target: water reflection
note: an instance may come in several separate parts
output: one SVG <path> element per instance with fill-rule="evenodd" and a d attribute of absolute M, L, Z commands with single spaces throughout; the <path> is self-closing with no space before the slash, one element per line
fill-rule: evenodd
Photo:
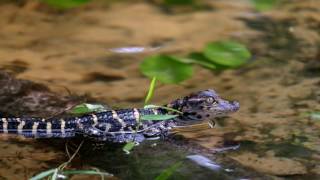
<path fill-rule="evenodd" d="M 155 51 L 161 48 L 159 47 L 150 47 L 134 46 L 127 46 L 129 47 L 125 47 L 113 48 L 109 49 L 109 51 L 114 53 L 131 54 L 143 53 Z"/>
<path fill-rule="evenodd" d="M 191 160 L 200 166 L 202 166 L 211 170 L 212 170 L 216 171 L 221 169 L 221 166 L 215 163 L 211 160 L 201 155 L 190 155 L 186 157 Z"/>

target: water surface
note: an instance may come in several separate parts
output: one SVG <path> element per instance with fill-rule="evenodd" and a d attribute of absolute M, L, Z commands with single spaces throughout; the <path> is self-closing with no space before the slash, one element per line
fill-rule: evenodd
<path fill-rule="evenodd" d="M 65 89 L 77 94 L 87 93 L 112 107 L 141 107 L 149 82 L 138 70 L 139 64 L 143 58 L 153 54 L 164 53 L 182 56 L 203 49 L 207 42 L 229 39 L 235 40 L 248 46 L 254 57 L 250 63 L 238 69 L 221 72 L 214 72 L 198 67 L 193 77 L 180 85 L 158 85 L 153 102 L 157 104 L 163 104 L 194 91 L 211 88 L 216 90 L 223 97 L 239 101 L 241 105 L 240 111 L 230 117 L 218 120 L 218 125 L 211 129 L 206 125 L 180 130 L 178 135 L 185 136 L 183 140 L 169 142 L 157 142 L 158 146 L 152 147 L 149 142 L 140 146 L 129 156 L 124 154 L 120 148 L 116 148 L 111 152 L 107 149 L 82 161 L 83 167 L 93 166 L 112 173 L 121 179 L 152 179 L 167 167 L 179 161 L 184 165 L 173 174 L 172 179 L 207 179 L 213 177 L 220 179 L 279 179 L 318 179 L 320 175 L 320 119 L 310 118 L 305 113 L 320 111 L 320 59 L 320 30 L 319 1 L 309 0 L 288 2 L 267 12 L 257 12 L 249 1 L 235 0 L 226 1 L 208 1 L 200 8 L 195 9 L 191 7 L 167 8 L 155 3 L 148 3 L 143 1 L 116 3 L 106 6 L 96 4 L 62 13 L 45 10 L 40 6 L 31 2 L 21 6 L 13 4 L 1 4 L 0 31 L 0 66 L 2 70 L 13 72 L 17 77 L 44 84 L 60 94 L 69 94 Z M 18 142 L 1 137 L 0 146 L 0 179 L 24 179 L 42 170 L 55 167 L 66 160 L 62 143 L 60 150 L 32 140 Z M 37 114 L 51 109 L 38 106 L 30 107 L 40 94 L 32 93 L 24 100 L 11 99 L 11 107 L 6 103 L 0 112 L 8 112 L 12 106 L 19 109 L 18 114 Z M 190 161 L 185 156 L 198 154 L 210 159 L 221 166 L 221 170 L 214 171 Z M 239 144 L 241 148 L 217 153 L 218 149 L 227 147 L 231 144 Z M 198 146 L 184 145 L 178 146 L 180 141 L 188 141 Z M 50 103 L 46 107 L 56 106 L 60 103 Z M 18 106 L 24 102 L 32 102 L 25 106 Z M 69 103 L 61 103 L 62 109 Z"/>

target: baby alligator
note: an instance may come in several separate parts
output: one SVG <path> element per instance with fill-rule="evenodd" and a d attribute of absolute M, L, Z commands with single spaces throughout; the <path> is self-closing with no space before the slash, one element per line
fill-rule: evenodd
<path fill-rule="evenodd" d="M 39 138 L 69 138 L 81 135 L 89 137 L 99 141 L 104 141 L 120 143 L 131 141 L 141 142 L 146 138 L 153 138 L 167 135 L 170 129 L 178 126 L 198 123 L 206 119 L 210 119 L 215 117 L 224 116 L 239 109 L 239 103 L 235 101 L 228 101 L 223 99 L 213 90 L 204 90 L 176 100 L 166 105 L 167 108 L 161 107 L 150 108 L 109 110 L 107 111 L 63 119 L 53 118 L 47 120 L 43 118 L 32 117 L 14 118 L 0 118 L 0 133 L 18 134 L 26 137 Z M 140 117 L 146 115 L 155 115 L 158 114 L 162 115 L 169 114 L 178 115 L 171 119 L 162 121 L 156 120 L 144 121 L 140 121 Z M 181 112 L 180 113 L 173 111 L 167 109 L 171 108 Z"/>

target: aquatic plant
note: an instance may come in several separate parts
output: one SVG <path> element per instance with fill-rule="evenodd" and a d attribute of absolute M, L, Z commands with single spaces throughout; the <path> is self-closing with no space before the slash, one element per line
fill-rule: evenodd
<path fill-rule="evenodd" d="M 54 8 L 61 9 L 67 9 L 74 8 L 87 3 L 91 1 L 89 0 L 40 0 L 43 2 Z"/>
<path fill-rule="evenodd" d="M 251 0 L 252 3 L 258 11 L 266 11 L 271 9 L 275 7 L 278 2 L 279 4 L 279 0 Z"/>
<path fill-rule="evenodd" d="M 161 174 L 156 177 L 155 180 L 165 180 L 170 178 L 168 177 L 171 177 L 174 172 L 180 167 L 181 167 L 183 163 L 180 161 L 170 166 L 164 170 L 163 170 Z"/>
<path fill-rule="evenodd" d="M 112 177 L 113 175 L 109 173 L 105 172 L 101 172 L 101 171 L 97 169 L 91 170 L 65 170 L 65 169 L 71 162 L 78 153 L 84 141 L 82 141 L 75 152 L 74 153 L 69 159 L 68 161 L 63 163 L 59 166 L 56 168 L 50 169 L 42 172 L 36 175 L 29 179 L 30 180 L 41 180 L 45 178 L 53 180 L 61 179 L 65 179 L 69 176 L 67 175 L 98 175 L 102 177 L 102 180 L 104 176 L 108 177 Z M 67 147 L 66 145 L 66 149 L 67 151 Z"/>
<path fill-rule="evenodd" d="M 193 69 L 192 64 L 195 64 L 211 70 L 222 70 L 234 68 L 237 68 L 247 63 L 251 56 L 250 51 L 242 44 L 232 41 L 219 41 L 215 42 L 208 43 L 202 52 L 194 52 L 190 53 L 187 57 L 179 57 L 168 55 L 157 55 L 148 57 L 144 59 L 140 66 L 141 72 L 146 76 L 150 78 L 156 77 L 160 81 L 164 83 L 177 84 L 187 79 L 191 78 L 193 73 Z"/>
<path fill-rule="evenodd" d="M 157 55 L 155 56 L 148 57 L 141 63 L 140 68 L 141 72 L 146 76 L 151 78 L 155 77 L 160 81 L 164 83 L 175 84 L 176 84 L 187 79 L 191 77 L 193 73 L 193 70 L 191 65 L 183 62 L 177 58 L 173 56 L 163 55 Z"/>

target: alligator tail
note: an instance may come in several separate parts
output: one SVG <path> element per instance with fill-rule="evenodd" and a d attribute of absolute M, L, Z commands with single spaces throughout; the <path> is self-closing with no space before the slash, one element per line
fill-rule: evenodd
<path fill-rule="evenodd" d="M 59 138 L 74 137 L 77 125 L 75 121 L 75 120 L 54 119 L 50 120 L 46 120 L 42 118 L 0 118 L 0 133 L 7 134 L 16 134 L 31 138 L 50 138 L 54 137 Z"/>

